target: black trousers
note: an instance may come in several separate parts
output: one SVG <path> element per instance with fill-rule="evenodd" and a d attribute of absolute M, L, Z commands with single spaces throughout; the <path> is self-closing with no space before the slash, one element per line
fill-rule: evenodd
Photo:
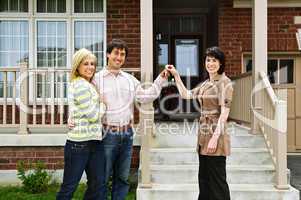
<path fill-rule="evenodd" d="M 226 179 L 226 157 L 224 156 L 210 156 L 200 155 L 199 153 L 199 172 L 198 176 L 199 188 L 199 195 L 198 200 L 230 200 L 230 194 L 228 185 Z"/>

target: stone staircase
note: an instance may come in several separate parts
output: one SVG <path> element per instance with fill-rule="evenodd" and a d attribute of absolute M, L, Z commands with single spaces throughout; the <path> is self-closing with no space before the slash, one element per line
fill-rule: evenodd
<path fill-rule="evenodd" d="M 161 124 L 156 124 L 156 136 L 153 142 L 153 147 L 150 151 L 151 160 L 151 164 L 150 168 L 151 172 L 152 188 L 141 188 L 138 184 L 137 195 L 137 200 L 197 200 L 198 192 L 197 176 L 198 172 L 198 157 L 195 151 L 196 139 L 196 124 L 178 123 L 169 124 L 163 123 Z M 288 190 L 277 190 L 274 186 L 275 169 L 270 155 L 266 147 L 264 139 L 262 135 L 251 135 L 247 128 L 231 123 L 229 127 L 231 134 L 232 155 L 227 158 L 227 179 L 229 184 L 232 200 L 299 200 L 299 191 L 292 187 Z M 175 127 L 179 126 L 171 130 L 170 127 Z"/>

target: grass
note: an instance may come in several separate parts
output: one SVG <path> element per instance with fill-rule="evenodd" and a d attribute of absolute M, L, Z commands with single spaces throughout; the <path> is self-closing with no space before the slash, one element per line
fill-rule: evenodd
<path fill-rule="evenodd" d="M 49 189 L 47 193 L 33 194 L 26 193 L 20 186 L 0 186 L 0 200 L 54 200 L 56 195 L 56 193 L 59 189 L 59 185 L 58 184 L 54 184 L 49 187 Z M 85 184 L 80 184 L 75 193 L 72 200 L 82 200 L 83 198 L 84 193 L 85 189 Z M 135 189 L 131 188 L 126 200 L 135 200 L 136 196 L 135 191 Z"/>

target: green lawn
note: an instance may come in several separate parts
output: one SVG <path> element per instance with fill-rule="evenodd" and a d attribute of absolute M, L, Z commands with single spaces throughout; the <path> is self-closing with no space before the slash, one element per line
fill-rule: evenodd
<path fill-rule="evenodd" d="M 0 200 L 54 200 L 57 192 L 59 188 L 59 185 L 55 184 L 57 185 L 51 185 L 48 192 L 47 193 L 35 194 L 29 194 L 25 192 L 24 192 L 22 188 L 17 186 L 0 186 Z M 84 184 L 80 184 L 74 195 L 73 200 L 82 200 L 85 189 L 85 185 Z M 135 194 L 135 190 L 131 188 L 131 190 L 129 194 L 128 195 L 126 200 L 135 200 L 136 195 Z"/>

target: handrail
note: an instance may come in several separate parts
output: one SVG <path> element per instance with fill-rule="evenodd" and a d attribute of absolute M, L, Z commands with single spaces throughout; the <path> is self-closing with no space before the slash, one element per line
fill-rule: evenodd
<path fill-rule="evenodd" d="M 279 189 L 288 189 L 289 187 L 287 179 L 287 136 L 286 132 L 287 126 L 287 103 L 279 98 L 275 93 L 266 74 L 263 72 L 259 72 L 259 83 L 255 84 L 262 84 L 255 87 L 262 86 L 261 89 L 254 94 L 252 90 L 252 74 L 250 73 L 242 74 L 235 78 L 231 77 L 234 82 L 234 92 L 233 101 L 230 114 L 230 118 L 236 120 L 251 123 L 251 111 L 260 120 L 259 124 L 261 133 L 263 134 L 265 141 L 275 167 L 275 187 Z M 251 109 L 251 103 L 252 95 L 256 95 L 260 96 L 262 104 L 260 109 Z"/>
<path fill-rule="evenodd" d="M 272 87 L 268 78 L 265 73 L 261 71 L 259 74 L 260 74 L 260 77 L 262 80 L 266 90 L 267 90 L 267 92 L 269 95 L 271 101 L 274 106 L 276 105 L 277 101 L 279 101 L 278 98 L 275 93 Z"/>
<path fill-rule="evenodd" d="M 287 102 L 282 100 L 278 97 L 276 95 L 272 87 L 266 74 L 262 71 L 258 74 L 262 82 L 264 90 L 262 95 L 263 99 L 262 114 L 265 118 L 271 118 L 266 121 L 261 119 L 260 125 L 260 129 L 265 139 L 271 155 L 275 166 L 276 174 L 275 187 L 279 189 L 289 189 L 287 178 L 287 116 Z"/>

